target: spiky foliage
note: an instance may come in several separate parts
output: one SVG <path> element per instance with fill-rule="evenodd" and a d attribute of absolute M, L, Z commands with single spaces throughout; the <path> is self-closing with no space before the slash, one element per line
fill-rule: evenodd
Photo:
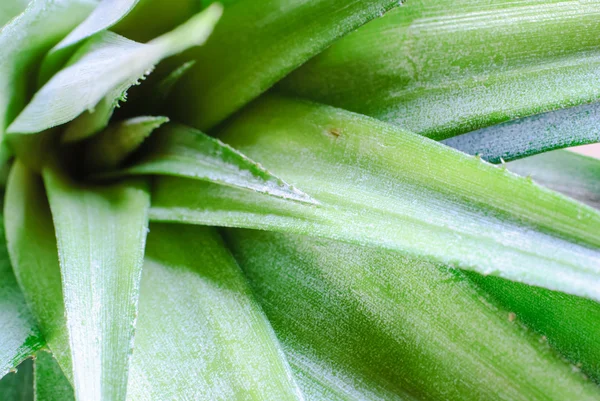
<path fill-rule="evenodd" d="M 5 400 L 475 400 L 600 400 L 600 161 L 555 149 L 599 141 L 600 53 L 599 1 L 411 0 L 402 5 L 396 0 L 226 0 L 222 4 L 198 0 L 3 0 L 0 11 L 0 128 L 4 199 L 0 248 L 0 399 Z"/>

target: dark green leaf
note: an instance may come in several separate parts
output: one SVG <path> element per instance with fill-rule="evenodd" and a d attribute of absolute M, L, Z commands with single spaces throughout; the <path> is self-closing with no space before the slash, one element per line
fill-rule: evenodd
<path fill-rule="evenodd" d="M 35 401 L 75 401 L 73 389 L 53 356 L 48 352 L 41 351 L 36 354 L 35 365 Z"/>

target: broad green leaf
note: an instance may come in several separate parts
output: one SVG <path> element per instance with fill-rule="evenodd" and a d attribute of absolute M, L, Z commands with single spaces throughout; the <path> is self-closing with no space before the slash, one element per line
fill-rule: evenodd
<path fill-rule="evenodd" d="M 600 44 L 597 39 L 600 33 L 598 1 L 556 0 L 492 1 L 466 0 L 414 0 L 340 40 L 295 72 L 281 84 L 281 90 L 397 124 L 411 131 L 436 139 L 442 139 L 517 118 L 566 107 L 580 105 L 600 99 Z"/>
<path fill-rule="evenodd" d="M 320 239 L 264 232 L 230 230 L 227 234 L 228 242 L 273 326 L 307 400 L 534 400 L 598 400 L 600 390 L 552 352 L 537 336 L 527 332 L 511 318 L 510 311 L 497 306 L 463 277 L 460 271 L 447 269 L 395 252 Z"/>
<path fill-rule="evenodd" d="M 56 168 L 47 167 L 42 171 L 51 210 L 57 238 L 65 313 L 72 359 L 74 388 L 77 400 L 125 400 L 128 373 L 133 344 L 139 287 L 147 227 L 147 212 L 149 205 L 149 195 L 143 182 L 130 181 L 103 187 L 78 186 Z"/>
<path fill-rule="evenodd" d="M 194 17 L 176 29 L 145 44 L 137 43 L 110 32 L 102 32 L 92 37 L 73 57 L 70 65 L 58 73 L 36 93 L 32 100 L 10 126 L 8 132 L 21 134 L 34 133 L 68 122 L 87 110 L 92 110 L 107 95 L 117 90 L 121 92 L 149 73 L 156 63 L 165 58 L 181 52 L 190 47 L 204 43 L 221 14 L 221 6 L 215 5 Z"/>
<path fill-rule="evenodd" d="M 541 338 L 558 350 L 573 364 L 596 382 L 600 384 L 600 344 L 596 333 L 600 332 L 600 303 L 562 293 L 508 281 L 497 277 L 486 277 L 467 271 L 467 277 L 495 299 L 501 305 L 513 313 L 515 317 L 545 337 Z"/>
<path fill-rule="evenodd" d="M 465 134 L 446 139 L 443 143 L 466 153 L 479 156 L 492 163 L 498 163 L 526 157 L 551 150 L 591 143 L 600 142 L 600 103 L 594 103 L 532 116 L 481 129 Z"/>
<path fill-rule="evenodd" d="M 34 388 L 36 401 L 75 401 L 74 394 L 71 385 L 63 373 L 59 365 L 53 357 L 51 353 L 42 351 L 36 354 L 35 365 L 35 386 Z"/>
<path fill-rule="evenodd" d="M 6 246 L 6 240 L 3 226 L 0 230 L 0 378 L 13 369 L 23 360 L 45 344 L 44 340 L 37 328 L 33 317 L 27 307 L 26 302 L 20 290 L 12 270 Z"/>
<path fill-rule="evenodd" d="M 72 379 L 72 371 L 71 354 L 66 323 L 57 247 L 52 218 L 41 178 L 30 171 L 18 160 L 12 167 L 8 182 L 4 213 L 11 218 L 5 220 L 8 248 L 15 273 L 28 305 L 36 319 L 47 343 L 67 374 Z"/>
<path fill-rule="evenodd" d="M 43 83 L 47 82 L 54 73 L 56 73 L 72 54 L 74 49 L 74 45 L 97 33 L 108 29 L 127 15 L 140 0 L 102 0 L 90 15 L 55 46 L 51 50 L 46 56 L 41 67 L 40 80 Z"/>
<path fill-rule="evenodd" d="M 32 72 L 45 53 L 91 12 L 96 4 L 93 0 L 55 0 L 50 2 L 43 0 L 33 0 L 24 12 L 12 20 L 0 30 L 0 47 L 2 54 L 0 61 L 0 141 L 7 127 L 25 105 L 31 89 Z"/>
<path fill-rule="evenodd" d="M 287 74 L 324 49 L 337 39 L 398 4 L 398 0 L 365 0 L 361 1 L 333 0 L 292 1 L 286 0 L 239 0 L 228 3 L 223 17 L 205 47 L 186 54 L 184 60 L 195 59 L 197 63 L 175 88 L 171 98 L 169 115 L 183 122 L 205 131 L 214 126 L 262 93 Z"/>
<path fill-rule="evenodd" d="M 600 210 L 600 160 L 568 151 L 555 151 L 511 162 L 506 166 L 512 171 L 520 175 L 531 177 L 535 182 L 578 200 Z"/>
<path fill-rule="evenodd" d="M 33 390 L 33 360 L 29 357 L 19 365 L 18 370 L 3 377 L 0 381 L 0 396 L 3 401 L 34 401 Z"/>
<path fill-rule="evenodd" d="M 0 29 L 13 18 L 19 14 L 24 11 L 30 1 L 28 0 L 4 0 L 0 5 Z"/>
<path fill-rule="evenodd" d="M 223 186 L 180 178 L 159 177 L 155 183 L 151 216 L 154 220 L 287 231 L 337 239 L 363 244 L 368 243 L 430 258 L 449 265 L 600 300 L 600 215 L 598 211 L 534 184 L 529 180 L 428 139 L 382 122 L 331 107 L 273 96 L 262 98 L 237 116 L 220 133 L 222 139 L 320 202 L 319 206 L 305 205 Z"/>
<path fill-rule="evenodd" d="M 143 272 L 139 317 L 127 399 L 138 401 L 223 400 L 302 400 L 301 395 L 268 321 L 255 300 L 241 271 L 214 230 L 202 227 L 171 225 L 152 225 L 148 239 L 146 260 Z"/>
<path fill-rule="evenodd" d="M 108 127 L 102 132 L 90 139 L 85 145 L 84 162 L 88 171 L 96 171 L 112 169 L 117 167 L 132 153 L 136 150 L 153 131 L 168 121 L 167 117 L 142 116 L 114 123 Z"/>
<path fill-rule="evenodd" d="M 318 203 L 314 199 L 275 176 L 261 166 L 229 146 L 197 130 L 181 125 L 169 124 L 157 132 L 150 138 L 148 147 L 145 151 L 142 159 L 133 165 L 108 176 L 121 176 L 142 174 L 165 175 L 186 177 L 213 182 L 229 186 L 248 189 L 261 193 L 268 194 L 287 199 L 310 203 Z"/>

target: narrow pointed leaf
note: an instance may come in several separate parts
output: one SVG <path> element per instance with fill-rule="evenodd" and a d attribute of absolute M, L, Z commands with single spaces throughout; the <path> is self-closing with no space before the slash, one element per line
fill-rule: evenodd
<path fill-rule="evenodd" d="M 280 87 L 284 91 L 397 124 L 411 131 L 436 139 L 443 139 L 509 120 L 600 100 L 600 45 L 597 40 L 600 30 L 597 20 L 600 9 L 596 1 L 587 2 L 554 0 L 549 1 L 531 0 L 512 2 L 497 0 L 483 2 L 476 0 L 414 0 L 340 40 L 291 75 Z"/>
<path fill-rule="evenodd" d="M 0 30 L 0 47 L 2 54 L 0 61 L 0 140 L 7 127 L 18 114 L 24 106 L 29 93 L 30 88 L 28 71 L 33 69 L 47 51 L 59 41 L 91 12 L 96 3 L 90 0 L 58 0 L 50 2 L 43 0 L 33 0 L 24 12 L 12 20 Z"/>
<path fill-rule="evenodd" d="M 132 401 L 207 400 L 298 400 L 302 399 L 273 331 L 253 296 L 241 271 L 214 230 L 201 227 L 170 225 L 153 225 L 149 235 L 141 289 L 139 317 L 128 396 Z"/>
<path fill-rule="evenodd" d="M 102 0 L 88 17 L 55 46 L 51 50 L 46 56 L 41 67 L 40 77 L 40 81 L 44 83 L 59 69 L 73 52 L 74 45 L 97 33 L 108 29 L 127 15 L 135 6 L 140 0 Z"/>
<path fill-rule="evenodd" d="M 317 206 L 304 205 L 222 186 L 179 178 L 158 178 L 154 189 L 151 216 L 155 220 L 280 230 L 340 239 L 358 243 L 369 243 L 431 258 L 450 265 L 600 300 L 600 264 L 600 212 L 541 187 L 526 179 L 426 138 L 402 130 L 392 125 L 331 107 L 277 97 L 265 97 L 248 108 L 222 130 L 221 138 L 298 187 L 321 203 Z"/>
<path fill-rule="evenodd" d="M 0 383 L 0 394 L 2 401 L 34 401 L 33 386 L 33 360 L 28 358 L 19 365 L 18 370 L 7 375 L 1 378 Z"/>
<path fill-rule="evenodd" d="M 185 55 L 185 62 L 191 58 L 198 61 L 190 72 L 184 76 L 173 93 L 170 111 L 174 118 L 202 130 L 207 130 L 220 122 L 269 88 L 287 74 L 324 49 L 337 39 L 398 4 L 398 0 L 366 0 L 362 1 L 330 0 L 297 1 L 281 0 L 239 0 L 228 3 L 224 16 L 204 48 L 195 50 Z"/>
<path fill-rule="evenodd" d="M 310 203 L 317 203 L 314 199 L 275 176 L 258 164 L 224 143 L 192 128 L 175 124 L 169 124 L 154 134 L 150 140 L 149 147 L 145 150 L 143 158 L 132 166 L 108 176 L 122 176 L 142 174 L 165 175 L 186 177 L 213 182 L 233 187 L 242 188 L 283 198 Z"/>
<path fill-rule="evenodd" d="M 515 160 L 551 150 L 598 142 L 600 142 L 600 103 L 594 103 L 532 116 L 481 129 L 465 134 L 446 139 L 443 143 L 466 153 L 479 156 L 492 163 Z"/>
<path fill-rule="evenodd" d="M 77 400 L 124 400 L 133 343 L 141 271 L 147 227 L 147 210 L 149 206 L 149 195 L 143 182 L 126 182 L 105 187 L 82 187 L 72 182 L 57 169 L 45 168 L 43 175 L 56 232 L 62 280 L 62 287 L 73 366 L 73 381 Z"/>
<path fill-rule="evenodd" d="M 92 138 L 86 143 L 85 154 L 85 162 L 87 171 L 96 171 L 112 169 L 117 167 L 132 153 L 136 150 L 153 131 L 170 120 L 166 117 L 143 116 L 118 122 L 111 125 L 105 130 Z"/>
<path fill-rule="evenodd" d="M 72 366 L 62 289 L 58 253 L 52 218 L 41 178 L 30 171 L 21 162 L 16 162 L 11 170 L 8 182 L 5 207 L 5 213 L 12 217 L 5 222 L 8 248 L 16 275 L 28 305 L 36 319 L 47 343 L 68 376 L 72 379 Z"/>
<path fill-rule="evenodd" d="M 538 183 L 589 205 L 600 210 L 600 160 L 568 151 L 555 151 L 511 162 L 506 166 L 512 171 L 523 176 L 528 176 Z"/>
<path fill-rule="evenodd" d="M 42 351 L 36 354 L 35 365 L 35 386 L 34 388 L 36 401 L 75 401 L 73 389 L 57 362 L 53 357 L 51 353 Z"/>
<path fill-rule="evenodd" d="M 181 52 L 190 47 L 202 44 L 210 34 L 221 13 L 221 6 L 215 5 L 194 17 L 178 28 L 146 44 L 137 43 L 110 32 L 102 32 L 89 39 L 85 46 L 78 50 L 69 66 L 59 72 L 45 85 L 38 91 L 32 100 L 7 130 L 12 133 L 35 133 L 70 121 L 84 112 L 93 109 L 106 95 L 130 86 L 143 76 L 149 73 L 156 63 L 165 58 Z"/>
<path fill-rule="evenodd" d="M 517 322 L 511 322 L 509 310 L 499 308 L 461 276 L 461 272 L 444 268 L 390 251 L 312 238 L 264 232 L 230 230 L 227 235 L 228 241 L 281 341 L 301 387 L 308 400 L 546 400 L 583 399 L 598 400 L 600 390 L 556 355 L 536 336 L 523 330 Z"/>
<path fill-rule="evenodd" d="M 36 326 L 34 318 L 29 310 L 13 273 L 6 245 L 4 226 L 0 230 L 0 378 L 16 367 L 23 360 L 45 344 L 44 340 Z"/>

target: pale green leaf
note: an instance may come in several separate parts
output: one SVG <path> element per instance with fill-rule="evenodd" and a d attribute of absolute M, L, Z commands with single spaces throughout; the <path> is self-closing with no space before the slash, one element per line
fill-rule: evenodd
<path fill-rule="evenodd" d="M 56 73 L 72 53 L 76 44 L 97 33 L 108 29 L 127 15 L 140 0 L 102 0 L 90 15 L 55 46 L 51 50 L 46 56 L 41 67 L 40 76 L 40 81 L 43 83 L 47 82 L 54 73 Z"/>
<path fill-rule="evenodd" d="M 334 41 L 397 4 L 399 0 L 365 0 L 361 1 L 331 0 L 292 1 L 288 0 L 239 0 L 228 3 L 223 18 L 204 47 L 185 55 L 185 62 L 191 58 L 198 61 L 190 72 L 186 74 L 173 92 L 170 104 L 170 116 L 202 130 L 207 130 L 221 121 L 262 93 L 287 74 L 327 47 Z"/>
<path fill-rule="evenodd" d="M 117 167 L 131 154 L 136 150 L 153 131 L 168 121 L 167 117 L 142 116 L 118 122 L 112 124 L 99 134 L 93 137 L 85 144 L 84 163 L 88 171 L 96 171 L 112 169 Z"/>
<path fill-rule="evenodd" d="M 316 204 L 315 200 L 301 191 L 288 184 L 236 150 L 218 140 L 211 137 L 197 130 L 181 125 L 169 124 L 157 132 L 151 137 L 147 148 L 142 159 L 133 165 L 113 174 L 108 174 L 109 177 L 143 174 L 166 175 L 186 177 L 213 182 L 229 186 L 247 189 L 287 199 Z"/>
<path fill-rule="evenodd" d="M 436 139 L 443 139 L 516 118 L 595 101 L 600 98 L 600 26 L 597 22 L 600 12 L 599 1 L 557 0 L 492 1 L 466 0 L 415 0 L 345 37 L 292 74 L 280 87 L 284 91 L 395 123 L 411 131 Z"/>
<path fill-rule="evenodd" d="M 87 110 L 92 110 L 107 94 L 114 94 L 115 90 L 125 89 L 150 72 L 154 65 L 165 58 L 181 52 L 190 47 L 202 44 L 210 34 L 221 14 L 221 6 L 215 5 L 194 17 L 176 29 L 145 44 L 137 43 L 110 32 L 102 32 L 91 38 L 74 56 L 70 65 L 58 73 L 36 93 L 32 100 L 9 128 L 8 132 L 21 134 L 34 133 L 68 122 Z"/>
<path fill-rule="evenodd" d="M 302 400 L 301 395 L 269 323 L 255 300 L 241 271 L 214 230 L 202 227 L 171 225 L 152 225 L 148 240 L 146 261 L 144 265 L 136 339 L 127 399 L 135 401 L 227 400 Z"/>
<path fill-rule="evenodd" d="M 35 373 L 34 389 L 36 401 L 74 401 L 74 393 L 71 385 L 63 373 L 59 365 L 53 357 L 51 353 L 42 351 L 36 354 L 34 374 Z"/>
<path fill-rule="evenodd" d="M 568 151 L 556 151 L 542 154 L 508 163 L 508 169 L 520 175 L 531 177 L 535 182 L 578 200 L 600 210 L 600 160 Z"/>
<path fill-rule="evenodd" d="M 149 205 L 149 196 L 144 183 L 131 181 L 103 187 L 82 187 L 72 182 L 57 169 L 48 167 L 42 170 L 56 233 L 61 271 L 64 306 L 73 366 L 73 382 L 77 400 L 125 400 L 128 373 L 133 345 L 139 286 L 147 227 L 147 212 Z"/>
<path fill-rule="evenodd" d="M 223 186 L 180 178 L 158 178 L 155 183 L 151 216 L 155 220 L 288 231 L 377 245 L 431 258 L 446 264 L 600 300 L 600 212 L 537 185 L 531 181 L 418 135 L 404 131 L 395 126 L 331 107 L 279 97 L 263 97 L 231 121 L 221 132 L 221 138 L 271 171 L 295 185 L 320 202 L 319 206 L 305 205 Z"/>
<path fill-rule="evenodd" d="M 34 401 L 33 390 L 33 360 L 29 357 L 19 365 L 18 370 L 3 377 L 0 381 L 0 396 L 3 401 Z"/>
<path fill-rule="evenodd" d="M 0 141 L 6 128 L 26 104 L 26 100 L 31 89 L 29 80 L 31 79 L 30 73 L 48 50 L 59 41 L 91 12 L 96 3 L 91 0 L 57 0 L 49 2 L 44 0 L 33 0 L 24 12 L 11 21 L 0 30 L 0 47 L 2 54 L 0 61 Z"/>
<path fill-rule="evenodd" d="M 511 317 L 510 311 L 496 306 L 462 276 L 460 271 L 447 269 L 390 251 L 306 237 L 263 232 L 230 230 L 227 236 L 234 253 L 272 324 L 307 399 L 312 400 L 568 400 L 597 400 L 600 396 L 598 388 L 549 350 L 539 337 L 525 331 Z"/>
<path fill-rule="evenodd" d="M 20 290 L 12 270 L 6 245 L 4 226 L 0 230 L 0 377 L 4 376 L 10 370 L 15 368 L 23 360 L 46 343 L 36 327 L 34 319 L 27 307 L 26 302 Z"/>
<path fill-rule="evenodd" d="M 68 376 L 72 379 L 72 367 L 68 333 L 66 324 L 57 247 L 52 218 L 41 178 L 30 171 L 18 161 L 12 167 L 8 182 L 5 207 L 5 214 L 11 217 L 5 221 L 8 248 L 14 270 L 28 305 L 37 321 L 46 341 Z"/>
<path fill-rule="evenodd" d="M 566 109 L 559 110 L 514 120 L 461 135 L 446 139 L 443 143 L 466 153 L 479 156 L 492 163 L 499 163 L 521 158 L 556 149 L 600 142 L 600 103 L 593 103 Z"/>
<path fill-rule="evenodd" d="M 0 29 L 13 18 L 19 14 L 24 11 L 30 1 L 28 0 L 5 0 L 0 3 Z"/>

